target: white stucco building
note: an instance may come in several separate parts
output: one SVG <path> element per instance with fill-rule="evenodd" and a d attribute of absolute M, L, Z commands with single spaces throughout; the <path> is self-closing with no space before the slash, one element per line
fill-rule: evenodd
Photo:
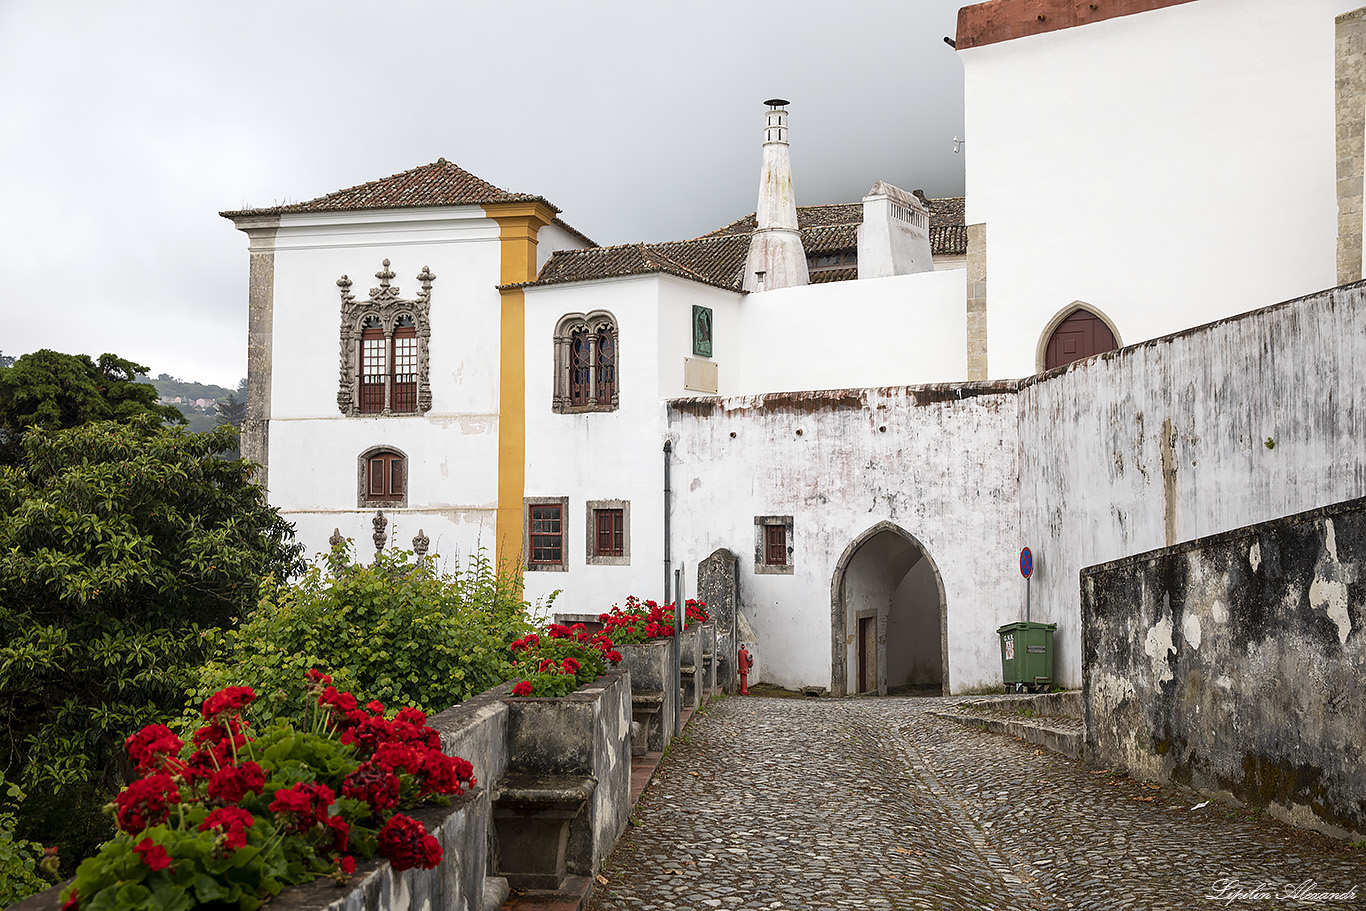
<path fill-rule="evenodd" d="M 1119 396 L 1103 379 L 1133 346 L 1207 322 L 1360 278 L 1365 14 L 1338 0 L 1131 0 L 1115 11 L 1064 0 L 995 0 L 961 10 L 956 44 L 966 71 L 967 200 L 928 200 L 870 177 L 867 198 L 844 206 L 798 206 L 801 176 L 790 173 L 786 102 L 766 103 L 757 212 L 695 239 L 599 248 L 543 197 L 504 191 L 444 160 L 297 205 L 224 213 L 250 237 L 249 399 L 243 453 L 261 463 L 269 494 L 313 552 L 325 549 L 334 529 L 367 545 L 377 510 L 398 547 L 423 532 L 434 552 L 459 560 L 481 546 L 523 566 L 530 598 L 558 592 L 558 611 L 595 614 L 630 594 L 660 598 L 665 575 L 665 461 L 671 471 L 669 564 L 689 571 L 719 549 L 738 557 L 742 614 L 764 680 L 840 693 L 942 683 L 959 693 L 1000 679 L 995 628 L 1023 616 L 1023 586 L 1013 561 L 1023 543 L 1036 543 L 1036 618 L 1059 623 L 1058 679 L 1080 682 L 1077 567 L 1280 514 L 1277 497 L 1177 502 L 1177 418 L 1154 413 L 1136 423 L 1123 502 L 1168 502 L 1149 523 L 1110 509 L 1122 446 L 1094 448 L 1133 424 L 1140 389 L 1207 373 L 1198 345 Z M 1115 404 L 1091 429 L 1056 422 L 1080 415 L 1068 398 L 1103 394 Z M 1349 481 L 1314 487 L 1316 494 L 1364 494 Z"/>

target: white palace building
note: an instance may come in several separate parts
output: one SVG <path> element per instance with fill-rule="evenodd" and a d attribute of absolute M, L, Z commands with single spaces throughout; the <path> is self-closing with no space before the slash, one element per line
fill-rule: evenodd
<path fill-rule="evenodd" d="M 447 562 L 485 548 L 524 567 L 529 598 L 559 591 L 557 611 L 595 614 L 630 594 L 660 599 L 669 568 L 683 567 L 691 594 L 698 564 L 718 551 L 736 555 L 741 627 L 761 680 L 841 694 L 937 683 L 958 694 L 1000 682 L 997 626 L 1023 618 L 1025 592 L 1016 557 L 1027 543 L 1036 555 L 1032 618 L 1058 624 L 1057 677 L 1067 686 L 1081 683 L 1079 568 L 1366 493 L 1365 335 L 1333 328 L 1360 324 L 1366 31 L 1360 0 L 993 0 L 961 9 L 955 44 L 966 74 L 966 197 L 931 200 L 869 177 L 869 195 L 848 205 L 796 205 L 786 101 L 764 109 L 756 212 L 691 240 L 598 247 L 543 196 L 502 190 L 444 159 L 300 204 L 222 213 L 249 237 L 249 409 L 242 449 L 310 552 L 325 550 L 335 529 L 367 546 L 378 510 L 394 547 L 422 534 Z M 749 208 L 741 199 L 718 225 Z"/>

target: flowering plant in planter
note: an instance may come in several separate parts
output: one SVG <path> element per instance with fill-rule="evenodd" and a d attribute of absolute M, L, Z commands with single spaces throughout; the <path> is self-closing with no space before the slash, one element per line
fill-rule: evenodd
<path fill-rule="evenodd" d="M 659 638 L 666 638 L 675 634 L 675 605 L 671 603 L 663 606 L 652 600 L 642 601 L 633 595 L 626 598 L 625 607 L 614 605 L 610 611 L 598 616 L 604 627 L 604 633 L 610 634 L 617 644 L 636 644 Z M 689 599 L 685 603 L 684 628 L 697 623 L 706 622 L 709 618 L 705 602 Z"/>
<path fill-rule="evenodd" d="M 543 635 L 532 633 L 512 643 L 513 660 L 522 678 L 513 688 L 513 696 L 563 696 L 594 680 L 606 671 L 608 664 L 620 663 L 621 655 L 614 648 L 613 640 L 604 633 L 589 634 L 581 623 L 570 626 L 551 622 Z"/>
<path fill-rule="evenodd" d="M 64 908 L 178 910 L 208 903 L 253 911 L 286 886 L 329 876 L 344 884 L 355 869 L 355 856 L 383 855 L 398 870 L 435 867 L 443 857 L 440 845 L 422 824 L 394 810 L 459 794 L 475 783 L 469 762 L 442 753 L 439 736 L 419 710 L 404 707 L 391 719 L 378 701 L 361 707 L 350 693 L 336 691 L 327 675 L 309 670 L 307 687 L 315 699 L 311 728 L 303 731 L 278 721 L 254 737 L 244 713 L 257 696 L 250 687 L 226 687 L 203 703 L 203 724 L 187 744 L 165 725 L 151 725 L 127 738 L 127 750 L 140 776 L 118 795 L 113 806 L 119 831 L 95 856 L 80 863 L 74 883 L 63 892 Z"/>

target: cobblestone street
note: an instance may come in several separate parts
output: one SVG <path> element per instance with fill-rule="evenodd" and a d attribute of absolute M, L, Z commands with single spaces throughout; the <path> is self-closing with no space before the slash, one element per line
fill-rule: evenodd
<path fill-rule="evenodd" d="M 1216 804 L 1193 810 L 1204 799 L 1182 789 L 1144 785 L 1002 735 L 964 726 L 930 714 L 951 699 L 786 699 L 731 696 L 697 714 L 658 768 L 587 906 L 594 911 L 670 909 L 1033 909 L 1366 908 L 1366 851 Z M 1287 899 L 1289 887 L 1309 881 L 1316 893 L 1356 891 L 1355 899 Z M 1213 897 L 1232 879 L 1245 894 Z"/>

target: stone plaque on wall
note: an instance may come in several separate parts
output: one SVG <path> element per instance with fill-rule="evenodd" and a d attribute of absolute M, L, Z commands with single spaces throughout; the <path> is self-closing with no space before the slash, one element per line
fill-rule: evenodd
<path fill-rule="evenodd" d="M 684 387 L 689 390 L 715 394 L 718 390 L 718 366 L 714 361 L 704 360 L 696 358 L 685 358 L 684 369 Z"/>
<path fill-rule="evenodd" d="M 713 312 L 711 308 L 698 305 L 694 305 L 692 309 L 693 341 L 693 354 L 699 357 L 711 358 L 713 354 Z"/>

